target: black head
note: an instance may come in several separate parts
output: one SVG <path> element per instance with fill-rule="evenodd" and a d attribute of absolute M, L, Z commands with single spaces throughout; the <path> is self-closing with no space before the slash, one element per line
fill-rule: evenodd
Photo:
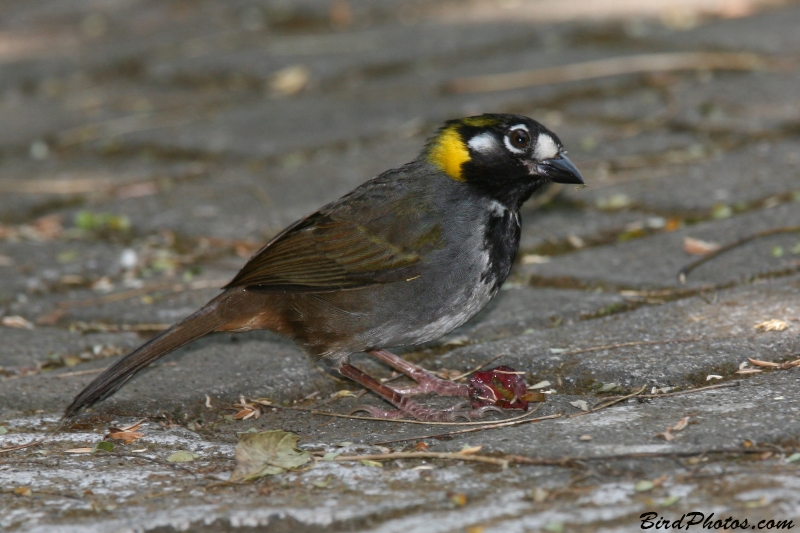
<path fill-rule="evenodd" d="M 423 153 L 427 160 L 438 167 L 454 180 L 464 182 L 510 205 L 519 205 L 526 200 L 535 189 L 549 182 L 577 184 L 584 183 L 578 170 L 567 157 L 562 144 L 556 135 L 537 122 L 525 116 L 508 114 L 487 114 L 479 116 L 448 121 L 430 141 Z"/>

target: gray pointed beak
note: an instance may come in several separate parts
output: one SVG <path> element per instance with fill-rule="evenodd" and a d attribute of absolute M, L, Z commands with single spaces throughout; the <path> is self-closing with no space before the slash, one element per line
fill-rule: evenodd
<path fill-rule="evenodd" d="M 579 171 L 567 156 L 560 152 L 557 157 L 544 160 L 535 166 L 536 172 L 540 175 L 548 178 L 555 183 L 584 185 L 584 181 Z"/>

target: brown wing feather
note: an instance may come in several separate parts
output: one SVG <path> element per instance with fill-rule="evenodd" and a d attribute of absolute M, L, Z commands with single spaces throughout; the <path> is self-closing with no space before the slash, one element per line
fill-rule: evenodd
<path fill-rule="evenodd" d="M 307 291 L 319 291 L 336 290 L 401 280 L 414 276 L 414 266 L 421 260 L 417 251 L 409 251 L 355 222 L 336 220 L 329 216 L 318 213 L 280 235 L 252 257 L 228 286 L 245 286 L 252 290 Z"/>

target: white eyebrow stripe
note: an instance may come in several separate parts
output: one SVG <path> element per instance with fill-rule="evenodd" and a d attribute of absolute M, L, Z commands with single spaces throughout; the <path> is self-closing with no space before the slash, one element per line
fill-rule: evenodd
<path fill-rule="evenodd" d="M 540 160 L 550 159 L 555 157 L 558 155 L 559 151 L 557 144 L 551 136 L 543 133 L 538 136 L 534 153 L 535 159 Z"/>
<path fill-rule="evenodd" d="M 470 139 L 467 144 L 474 151 L 482 153 L 488 153 L 496 150 L 497 146 L 496 140 L 492 134 L 487 132 L 475 136 Z"/>

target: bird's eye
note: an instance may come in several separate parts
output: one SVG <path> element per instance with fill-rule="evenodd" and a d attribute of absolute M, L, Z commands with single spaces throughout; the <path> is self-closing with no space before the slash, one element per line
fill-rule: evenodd
<path fill-rule="evenodd" d="M 510 143 L 513 147 L 521 150 L 527 148 L 530 141 L 530 134 L 525 130 L 520 128 L 512 130 L 509 134 L 509 139 Z"/>

